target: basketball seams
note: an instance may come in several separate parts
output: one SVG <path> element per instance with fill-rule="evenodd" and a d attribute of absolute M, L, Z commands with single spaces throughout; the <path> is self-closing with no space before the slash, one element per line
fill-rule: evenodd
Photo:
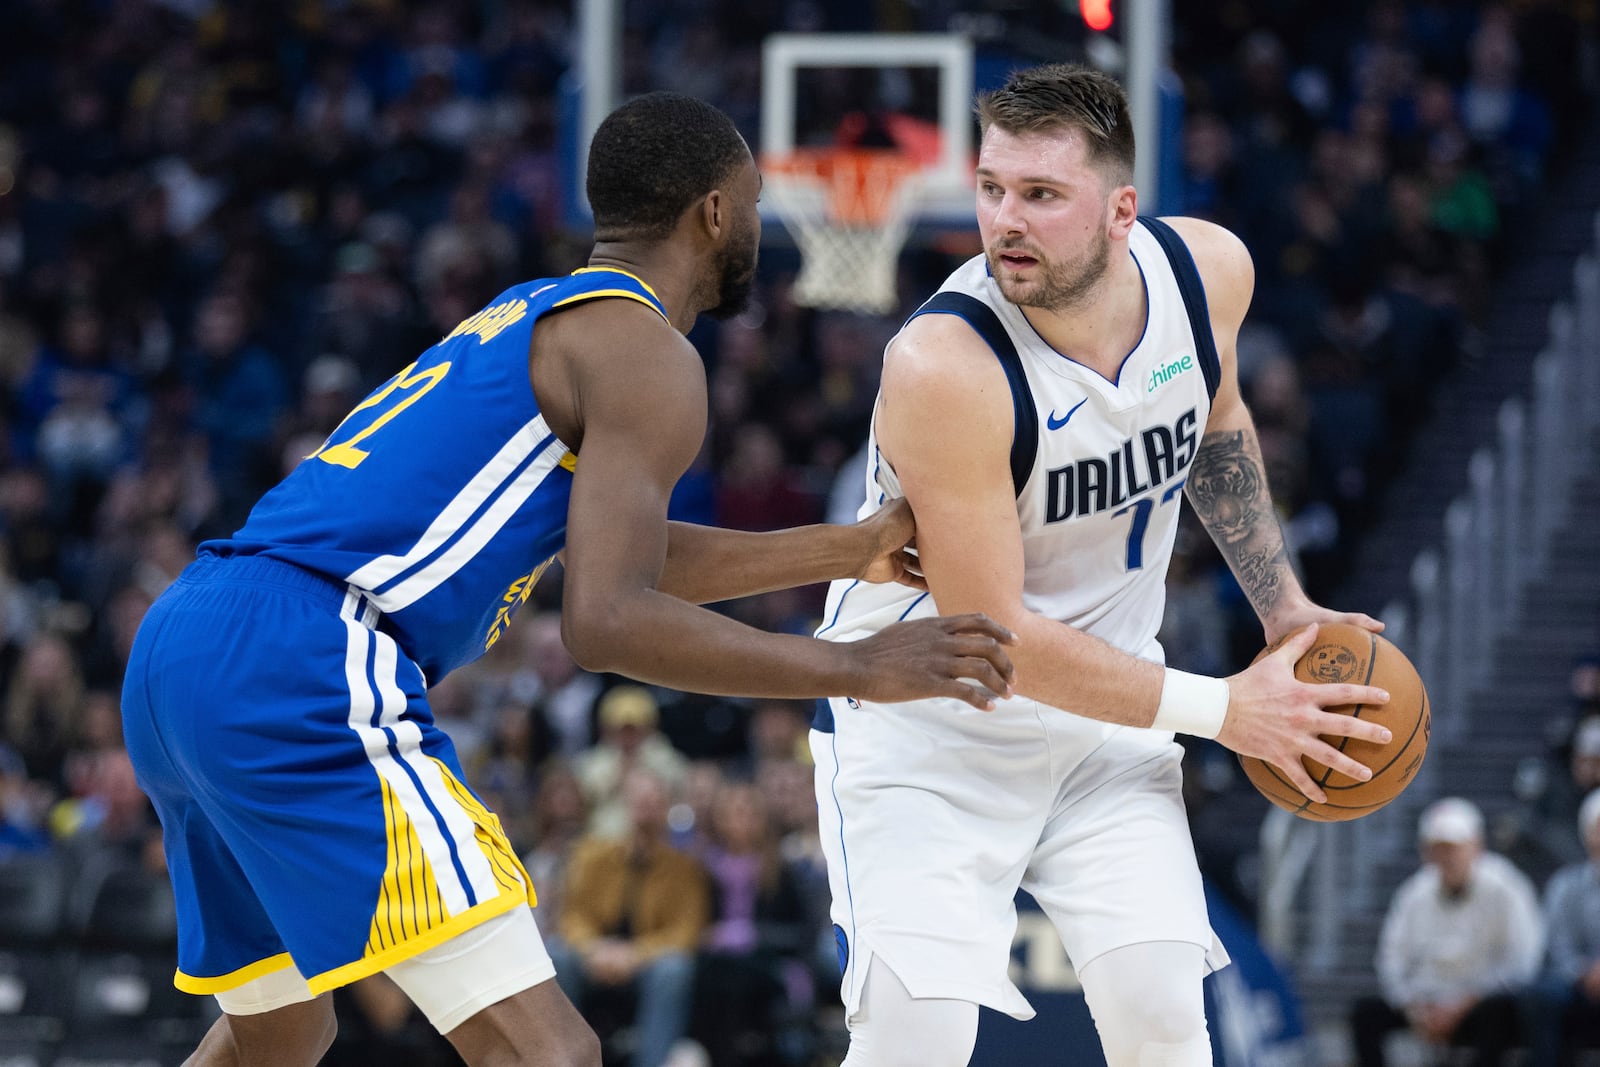
<path fill-rule="evenodd" d="M 1406 704 L 1416 709 L 1406 735 L 1381 746 L 1362 745 L 1372 749 L 1367 758 L 1381 754 L 1388 757 L 1382 765 L 1372 767 L 1373 776 L 1364 783 L 1338 775 L 1347 785 L 1328 785 L 1335 771 L 1326 766 L 1312 778 L 1330 795 L 1326 803 L 1314 804 L 1294 787 L 1282 771 L 1264 760 L 1240 757 L 1248 780 L 1274 805 L 1310 821 L 1333 822 L 1358 818 L 1389 804 L 1408 784 L 1427 753 L 1427 727 L 1431 714 L 1426 687 L 1415 674 L 1415 668 L 1400 650 L 1376 634 L 1342 623 L 1349 629 L 1333 642 L 1349 651 L 1359 648 L 1358 633 L 1366 638 L 1369 647 L 1364 683 L 1371 686 L 1375 677 L 1397 675 L 1384 688 L 1410 696 L 1409 686 L 1415 686 L 1419 700 Z M 1392 705 L 1355 705 L 1351 713 L 1360 718 L 1369 707 L 1374 713 L 1372 721 L 1399 723 L 1402 719 Z M 1374 801 L 1362 795 L 1370 790 L 1392 789 L 1390 795 Z M 1339 738 L 1336 747 L 1348 753 L 1350 738 Z M 1378 663 L 1379 654 L 1398 658 Z M 1403 773 L 1408 766 L 1414 773 Z M 1305 759 L 1314 766 L 1318 761 Z"/>
<path fill-rule="evenodd" d="M 1419 714 L 1411 717 L 1412 725 L 1411 732 L 1406 736 L 1404 745 L 1383 765 L 1373 768 L 1373 777 L 1366 783 L 1357 783 L 1347 786 L 1324 787 L 1338 790 L 1354 788 L 1368 784 L 1390 770 L 1407 755 L 1419 732 L 1431 716 L 1425 687 L 1420 687 L 1421 707 Z M 1373 671 L 1369 669 L 1367 685 L 1369 684 Z M 1391 746 L 1385 745 L 1383 750 Z"/>
<path fill-rule="evenodd" d="M 1370 685 L 1375 668 L 1379 649 L 1376 639 L 1376 635 L 1369 632 L 1368 637 L 1369 648 L 1366 667 L 1366 676 L 1362 684 Z M 1327 781 L 1334 772 L 1332 766 L 1325 766 L 1322 777 L 1317 781 L 1317 785 L 1328 790 Z M 1359 719 L 1365 705 L 1358 702 L 1350 713 L 1351 717 Z M 1351 737 L 1340 737 L 1337 748 L 1340 753 L 1344 753 Z M 1379 771 L 1374 769 L 1371 778 L 1378 778 Z"/>

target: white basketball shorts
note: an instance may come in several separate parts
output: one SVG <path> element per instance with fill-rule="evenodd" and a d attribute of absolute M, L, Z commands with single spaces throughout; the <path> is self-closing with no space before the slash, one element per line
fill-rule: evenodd
<path fill-rule="evenodd" d="M 880 955 L 915 997 L 965 999 L 1026 1020 L 1034 1012 L 1008 976 L 1018 886 L 1028 890 L 1053 922 L 1074 965 L 1080 967 L 1110 949 L 1148 941 L 1180 941 L 1206 948 L 1209 971 L 1225 966 L 1229 958 L 1211 929 L 1181 795 L 1181 749 L 1167 733 L 1103 724 L 1015 697 L 987 714 L 954 699 L 887 705 L 833 699 L 834 732 L 811 731 L 821 832 L 844 971 L 840 992 L 848 1013 L 855 1013 L 869 960 Z"/>

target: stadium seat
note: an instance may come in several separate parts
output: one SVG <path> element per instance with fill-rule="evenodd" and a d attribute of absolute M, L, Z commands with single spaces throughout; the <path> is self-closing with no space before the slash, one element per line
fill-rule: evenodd
<path fill-rule="evenodd" d="M 59 1040 L 65 1031 L 73 959 L 63 942 L 66 929 L 64 903 L 67 899 L 71 871 L 65 859 L 53 854 L 12 856 L 0 863 L 0 1053 L 5 1063 L 27 1063 L 31 1055 L 47 1056 L 43 1043 Z"/>
<path fill-rule="evenodd" d="M 74 893 L 72 922 L 80 948 L 91 951 L 164 952 L 170 959 L 177 940 L 177 921 L 175 900 L 166 876 L 123 863 L 109 863 L 94 867 L 84 872 Z"/>
<path fill-rule="evenodd" d="M 36 947 L 54 944 L 62 934 L 70 876 L 66 861 L 54 853 L 15 855 L 0 862 L 0 948 Z"/>
<path fill-rule="evenodd" d="M 205 999 L 180 992 L 173 986 L 177 924 L 175 902 L 166 876 L 115 862 L 86 873 L 73 899 L 73 923 L 78 951 L 72 988 L 69 1031 L 77 1038 L 120 1037 L 193 1048 L 209 1024 Z"/>

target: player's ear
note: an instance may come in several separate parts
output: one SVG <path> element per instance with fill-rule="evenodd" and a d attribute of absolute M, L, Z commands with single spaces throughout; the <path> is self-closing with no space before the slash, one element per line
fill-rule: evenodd
<path fill-rule="evenodd" d="M 710 237 L 716 239 L 721 236 L 727 220 L 728 207 L 724 193 L 719 189 L 714 189 L 709 192 L 701 203 L 701 222 Z"/>
<path fill-rule="evenodd" d="M 1108 196 L 1108 209 L 1110 236 L 1117 239 L 1126 239 L 1132 229 L 1138 214 L 1137 190 L 1130 184 L 1121 184 L 1113 187 Z"/>

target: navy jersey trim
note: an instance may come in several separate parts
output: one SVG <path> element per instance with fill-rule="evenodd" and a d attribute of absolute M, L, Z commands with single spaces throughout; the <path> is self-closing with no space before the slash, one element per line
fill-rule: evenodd
<path fill-rule="evenodd" d="M 1014 436 L 1010 453 L 1010 463 L 1015 494 L 1020 497 L 1034 466 L 1038 445 L 1038 422 L 1035 404 L 1018 351 L 999 318 L 991 308 L 978 299 L 963 293 L 945 291 L 937 293 L 912 314 L 912 319 L 924 314 L 939 313 L 956 315 L 966 321 L 993 350 L 1005 373 L 1011 390 L 1014 413 Z"/>
<path fill-rule="evenodd" d="M 1221 380 L 1221 366 L 1209 318 L 1208 304 L 1203 284 L 1191 254 L 1183 240 L 1170 225 L 1154 217 L 1140 216 L 1139 220 L 1158 242 L 1167 256 L 1185 304 L 1209 398 L 1214 399 Z"/>
<path fill-rule="evenodd" d="M 834 715 L 828 698 L 818 698 L 815 703 L 812 725 L 812 729 L 825 733 L 832 734 L 835 729 Z"/>

